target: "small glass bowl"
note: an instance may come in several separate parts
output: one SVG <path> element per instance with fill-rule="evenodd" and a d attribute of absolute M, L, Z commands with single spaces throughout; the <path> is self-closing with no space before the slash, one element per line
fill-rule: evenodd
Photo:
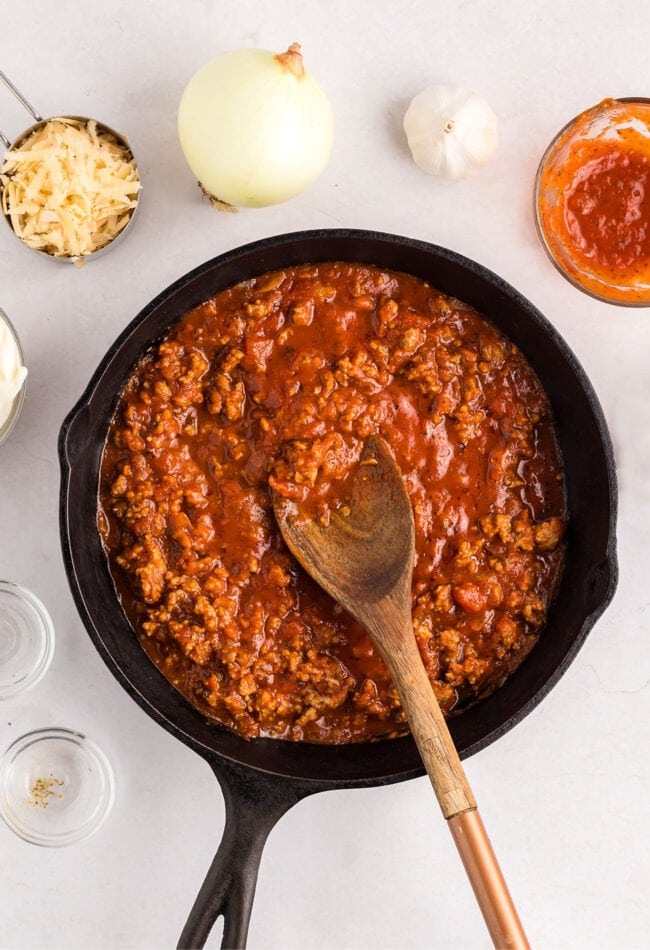
<path fill-rule="evenodd" d="M 49 728 L 31 732 L 14 741 L 0 759 L 0 815 L 10 829 L 27 842 L 45 847 L 58 847 L 73 844 L 90 836 L 103 824 L 111 810 L 116 795 L 112 767 L 101 750 L 83 734 L 64 728 Z"/>
<path fill-rule="evenodd" d="M 26 588 L 8 581 L 0 580 L 0 700 L 13 698 L 20 693 L 31 688 L 42 679 L 50 665 L 54 649 L 54 629 L 48 613 L 41 601 Z"/>
<path fill-rule="evenodd" d="M 567 168 L 573 149 L 585 147 L 590 143 L 614 142 L 624 148 L 632 135 L 637 139 L 636 152 L 642 142 L 643 154 L 650 158 L 650 99 L 638 97 L 605 100 L 575 117 L 560 130 L 550 143 L 541 160 L 534 183 L 534 217 L 538 236 L 542 246 L 556 269 L 571 283 L 581 291 L 601 301 L 622 306 L 638 307 L 650 305 L 650 265 L 646 277 L 635 278 L 625 272 L 604 274 L 604 268 L 592 270 L 574 255 L 552 223 L 553 210 L 558 208 L 564 193 L 561 186 L 563 171 Z"/>
<path fill-rule="evenodd" d="M 25 398 L 27 383 L 27 379 L 25 379 L 19 391 L 14 399 L 10 413 L 4 422 L 0 421 L 0 445 L 6 441 L 13 429 L 21 412 Z M 4 311 L 0 309 L 0 322 L 6 327 L 16 346 L 21 364 L 25 364 L 24 356 L 19 338 L 15 328 Z"/>

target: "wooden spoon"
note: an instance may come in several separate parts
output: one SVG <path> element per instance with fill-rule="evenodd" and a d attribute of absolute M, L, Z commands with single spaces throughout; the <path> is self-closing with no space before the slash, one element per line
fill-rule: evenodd
<path fill-rule="evenodd" d="M 352 479 L 349 503 L 333 512 L 326 526 L 299 509 L 296 503 L 274 493 L 274 509 L 278 524 L 289 549 L 307 572 L 367 630 L 389 670 L 426 769 L 464 865 L 494 945 L 498 948 L 530 948 L 490 843 L 458 755 L 420 657 L 412 626 L 411 595 L 414 548 L 414 522 L 411 504 L 399 470 L 385 441 L 371 436 L 366 442 L 359 466 Z"/>

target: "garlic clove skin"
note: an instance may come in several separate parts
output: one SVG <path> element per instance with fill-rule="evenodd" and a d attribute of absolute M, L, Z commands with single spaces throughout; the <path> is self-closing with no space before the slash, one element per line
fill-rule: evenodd
<path fill-rule="evenodd" d="M 498 118 L 485 99 L 464 87 L 445 84 L 438 84 L 426 88 L 413 99 L 404 117 L 404 127 L 414 160 L 419 167 L 429 174 L 455 179 L 470 177 L 491 161 L 498 145 Z"/>

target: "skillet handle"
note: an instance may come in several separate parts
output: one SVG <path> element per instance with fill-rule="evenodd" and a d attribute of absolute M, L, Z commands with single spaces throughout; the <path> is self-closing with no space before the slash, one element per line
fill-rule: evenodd
<path fill-rule="evenodd" d="M 238 950 L 245 947 L 261 855 L 269 832 L 286 811 L 303 798 L 319 789 L 309 784 L 241 769 L 223 760 L 209 760 L 220 784 L 224 796 L 226 813 L 223 837 L 179 939 L 178 950 L 192 950 L 203 947 L 217 918 L 224 915 L 222 950 Z"/>

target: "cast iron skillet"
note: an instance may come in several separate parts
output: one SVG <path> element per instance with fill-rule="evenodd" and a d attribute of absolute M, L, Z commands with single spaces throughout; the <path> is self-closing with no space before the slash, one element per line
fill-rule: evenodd
<path fill-rule="evenodd" d="M 89 635 L 109 668 L 134 700 L 154 719 L 207 760 L 222 787 L 226 808 L 225 834 L 180 938 L 180 947 L 202 947 L 217 916 L 224 915 L 223 947 L 244 946 L 262 849 L 270 829 L 287 810 L 304 797 L 328 789 L 389 784 L 424 774 L 411 737 L 349 746 L 331 747 L 264 739 L 249 741 L 205 720 L 164 678 L 141 648 L 117 600 L 96 527 L 98 476 L 103 445 L 120 390 L 139 358 L 187 311 L 230 285 L 274 269 L 309 262 L 341 260 L 367 263 L 408 272 L 478 308 L 519 346 L 540 376 L 553 408 L 566 471 L 570 516 L 566 570 L 541 640 L 527 660 L 499 691 L 449 723 L 461 757 L 467 757 L 506 733 L 535 707 L 568 668 L 592 626 L 613 596 L 617 579 L 615 544 L 616 484 L 612 447 L 599 402 L 579 362 L 551 324 L 511 286 L 480 265 L 449 250 L 402 237 L 364 231 L 326 230 L 282 235 L 245 246 L 208 261 L 173 284 L 145 307 L 110 348 L 81 398 L 63 423 L 59 443 L 61 467 L 60 529 L 66 568 L 74 599 Z"/>

